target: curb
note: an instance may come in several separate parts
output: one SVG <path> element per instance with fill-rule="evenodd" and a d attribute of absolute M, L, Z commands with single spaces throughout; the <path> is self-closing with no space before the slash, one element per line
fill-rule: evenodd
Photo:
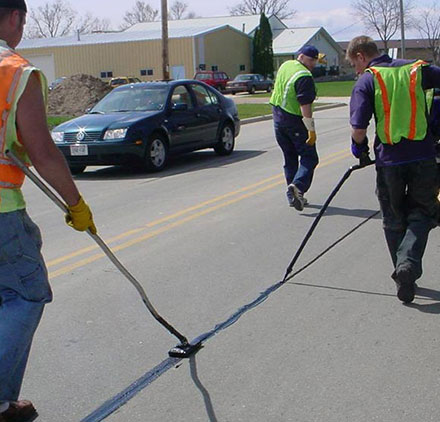
<path fill-rule="evenodd" d="M 271 113 L 270 115 L 266 115 L 254 117 L 249 118 L 241 120 L 241 125 L 249 124 L 264 121 L 273 119 Z M 341 107 L 343 107 L 347 105 L 346 103 L 334 103 L 336 104 L 331 104 L 323 106 L 319 106 L 315 108 L 314 112 L 330 109 Z"/>

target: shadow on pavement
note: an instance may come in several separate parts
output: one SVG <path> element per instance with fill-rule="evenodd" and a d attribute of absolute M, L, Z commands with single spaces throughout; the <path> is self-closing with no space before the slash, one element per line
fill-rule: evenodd
<path fill-rule="evenodd" d="M 211 151 L 199 151 L 177 156 L 171 157 L 167 168 L 161 172 L 155 173 L 127 166 L 112 166 L 100 167 L 95 170 L 87 170 L 83 173 L 73 177 L 77 180 L 97 180 L 101 179 L 110 180 L 133 179 L 154 179 L 181 174 L 197 170 L 211 168 L 215 168 L 254 158 L 266 152 L 267 151 L 240 150 L 232 153 L 230 156 L 222 157 Z"/>
<path fill-rule="evenodd" d="M 406 305 L 407 307 L 416 309 L 420 311 L 425 313 L 436 314 L 440 314 L 440 291 L 435 290 L 427 288 L 418 287 L 416 291 L 416 300 L 422 297 L 424 301 L 425 300 L 429 300 L 436 301 L 436 303 L 421 304 L 419 303 L 411 303 Z"/>
<path fill-rule="evenodd" d="M 415 303 L 405 304 L 405 306 L 416 309 L 422 312 L 436 314 L 440 314 L 440 291 L 435 290 L 431 289 L 418 287 L 416 291 L 416 300 L 427 301 L 431 301 L 435 299 L 436 303 L 431 303 L 423 304 Z M 362 290 L 345 288 L 325 285 L 318 285 L 314 284 L 297 282 L 292 282 L 290 281 L 285 284 L 317 288 L 322 289 L 341 291 L 364 294 L 370 295 L 385 296 L 392 297 L 397 299 L 395 294 L 384 293 Z"/>
<path fill-rule="evenodd" d="M 190 366 L 190 373 L 195 385 L 200 391 L 203 397 L 208 417 L 209 422 L 218 422 L 212 403 L 210 395 L 208 391 L 205 387 L 201 382 L 198 376 L 196 363 L 196 359 L 194 355 L 192 355 L 189 360 Z"/>
<path fill-rule="evenodd" d="M 317 288 L 322 289 L 341 291 L 371 295 L 394 297 L 396 297 L 396 295 L 394 294 L 375 292 L 363 290 L 345 288 L 325 285 L 321 285 L 306 283 L 296 282 L 292 282 L 290 281 L 285 284 Z"/>
<path fill-rule="evenodd" d="M 378 210 L 360 209 L 352 209 L 329 206 L 326 211 L 324 215 L 329 216 L 336 215 L 351 216 L 365 218 L 369 217 Z M 313 213 L 305 213 L 305 211 L 311 208 L 319 210 L 322 208 L 322 205 L 318 205 L 308 204 L 305 208 L 301 215 L 314 218 L 319 214 L 319 212 Z M 375 216 L 371 218 L 375 219 L 381 219 L 380 213 Z"/>

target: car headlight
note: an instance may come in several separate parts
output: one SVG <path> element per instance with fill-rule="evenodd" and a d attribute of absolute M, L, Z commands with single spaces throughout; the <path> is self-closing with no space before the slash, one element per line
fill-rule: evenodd
<path fill-rule="evenodd" d="M 63 141 L 64 136 L 64 132 L 54 131 L 52 131 L 51 134 L 52 138 L 55 143 L 62 143 Z"/>
<path fill-rule="evenodd" d="M 122 128 L 118 129 L 111 129 L 106 131 L 104 135 L 104 140 L 122 139 L 125 138 L 128 128 Z"/>

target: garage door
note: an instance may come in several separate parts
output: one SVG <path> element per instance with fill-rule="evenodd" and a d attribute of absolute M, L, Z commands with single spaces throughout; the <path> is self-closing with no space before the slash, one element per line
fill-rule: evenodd
<path fill-rule="evenodd" d="M 178 65 L 176 66 L 172 66 L 171 69 L 171 78 L 176 80 L 177 79 L 185 79 L 185 69 L 184 65 Z"/>
<path fill-rule="evenodd" d="M 45 75 L 47 79 L 49 84 L 55 79 L 55 72 L 54 55 L 29 55 L 24 57 L 29 60 L 33 65 L 42 70 Z"/>

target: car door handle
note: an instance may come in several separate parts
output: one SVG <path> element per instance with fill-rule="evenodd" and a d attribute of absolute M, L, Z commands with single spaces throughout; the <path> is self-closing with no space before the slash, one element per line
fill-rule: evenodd
<path fill-rule="evenodd" d="M 201 117 L 200 113 L 196 113 L 195 115 L 197 118 Z"/>
<path fill-rule="evenodd" d="M 179 131 L 183 131 L 186 127 L 185 125 L 180 125 L 178 126 L 177 127 L 178 132 Z"/>

